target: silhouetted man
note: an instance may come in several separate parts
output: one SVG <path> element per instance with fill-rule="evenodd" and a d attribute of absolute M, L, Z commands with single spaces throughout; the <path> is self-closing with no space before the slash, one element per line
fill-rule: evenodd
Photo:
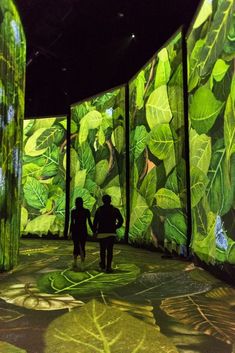
<path fill-rule="evenodd" d="M 79 254 L 81 258 L 81 265 L 83 265 L 85 258 L 85 245 L 87 238 L 88 233 L 87 228 L 87 219 L 91 230 L 93 230 L 90 215 L 90 211 L 87 209 L 83 207 L 83 199 L 79 196 L 75 201 L 76 208 L 72 210 L 71 215 L 71 229 L 72 237 L 74 245 L 73 256 L 74 254 L 74 267 L 77 267 L 77 258 Z"/>
<path fill-rule="evenodd" d="M 102 271 L 106 270 L 107 274 L 108 273 L 112 272 L 112 267 L 111 267 L 113 255 L 113 247 L 116 234 L 116 230 L 122 226 L 123 222 L 123 218 L 119 210 L 111 204 L 111 198 L 109 195 L 105 195 L 102 197 L 103 205 L 98 208 L 95 214 L 94 222 L 93 226 L 95 234 L 97 232 L 97 237 L 100 242 L 100 267 Z"/>

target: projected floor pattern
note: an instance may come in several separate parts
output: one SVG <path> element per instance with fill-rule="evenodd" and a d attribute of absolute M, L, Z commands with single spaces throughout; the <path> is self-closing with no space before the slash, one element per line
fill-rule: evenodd
<path fill-rule="evenodd" d="M 114 273 L 110 274 L 99 272 L 98 267 L 99 248 L 97 243 L 88 243 L 86 266 L 84 272 L 72 270 L 72 241 L 23 240 L 21 245 L 20 258 L 20 265 L 10 273 L 0 274 L 0 353 L 87 353 L 100 352 L 135 353 L 139 352 L 170 353 L 227 353 L 234 352 L 235 332 L 235 318 L 233 314 L 235 306 L 235 289 L 216 279 L 200 268 L 195 268 L 193 264 L 175 259 L 162 259 L 161 254 L 116 244 L 115 251 Z"/>

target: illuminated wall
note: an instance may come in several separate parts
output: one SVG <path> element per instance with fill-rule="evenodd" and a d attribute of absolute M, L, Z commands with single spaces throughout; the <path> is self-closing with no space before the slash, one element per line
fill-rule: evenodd
<path fill-rule="evenodd" d="M 208 263 L 223 262 L 235 263 L 235 201 L 234 197 L 235 185 L 235 98 L 235 78 L 234 74 L 235 42 L 235 4 L 234 0 L 216 1 L 205 0 L 202 5 L 201 9 L 197 16 L 187 40 L 188 49 L 189 103 L 190 131 L 191 196 L 193 231 L 192 250 L 200 259 Z"/>
<path fill-rule="evenodd" d="M 0 270 L 10 270 L 17 262 L 20 232 L 20 199 L 19 201 L 21 187 L 20 183 L 21 179 L 21 162 L 22 136 L 22 129 L 24 110 L 24 92 L 25 70 L 25 38 L 18 12 L 13 2 L 9 0 L 1 0 L 0 5 L 0 12 L 1 16 L 0 27 L 0 139 L 1 143 L 0 148 Z"/>
<path fill-rule="evenodd" d="M 72 106 L 71 111 L 71 159 L 70 163 L 71 185 L 71 209 L 73 208 L 77 197 L 82 197 L 86 208 L 90 209 L 92 216 L 94 216 L 95 211 L 102 203 L 102 195 L 107 194 L 111 195 L 113 205 L 119 208 L 125 219 L 126 202 L 125 197 L 125 181 L 126 177 L 125 158 L 125 88 L 121 87 L 112 91 L 102 94 L 94 98 Z M 119 238 L 123 238 L 125 230 L 124 226 L 117 231 Z"/>
<path fill-rule="evenodd" d="M 182 42 L 181 33 L 177 33 L 153 58 L 129 83 L 130 91 L 130 129 L 131 193 L 131 213 L 129 239 L 130 243 L 163 246 L 170 251 L 185 252 L 187 225 L 185 210 L 186 201 L 185 170 L 185 164 L 183 147 L 184 143 L 184 117 L 182 63 Z"/>
<path fill-rule="evenodd" d="M 66 172 L 66 147 L 67 143 L 66 139 L 67 123 L 66 117 L 49 117 L 45 118 L 24 120 L 24 140 L 23 159 L 22 186 L 23 192 L 21 214 L 21 233 L 26 234 L 49 235 L 53 234 L 63 236 L 64 232 L 65 210 Z"/>

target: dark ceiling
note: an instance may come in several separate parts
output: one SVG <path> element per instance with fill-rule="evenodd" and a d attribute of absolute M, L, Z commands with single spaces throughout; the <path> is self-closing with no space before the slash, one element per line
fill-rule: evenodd
<path fill-rule="evenodd" d="M 19 10 L 25 31 L 27 42 L 26 100 L 26 116 L 58 115 L 66 113 L 70 104 L 108 89 L 119 85 L 129 80 L 174 33 L 182 24 L 189 25 L 201 0 L 45 0 L 15 0 Z M 131 33 L 135 33 L 135 38 L 131 39 Z"/>

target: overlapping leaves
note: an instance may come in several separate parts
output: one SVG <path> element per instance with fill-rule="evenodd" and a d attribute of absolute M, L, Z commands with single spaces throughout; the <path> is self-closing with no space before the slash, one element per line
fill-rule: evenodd
<path fill-rule="evenodd" d="M 159 353 L 177 353 L 177 350 L 167 337 L 161 334 L 156 328 L 133 317 L 126 313 L 114 308 L 111 308 L 94 300 L 92 300 L 79 310 L 64 315 L 51 323 L 47 331 L 45 338 L 46 344 L 45 353 L 50 353 L 54 352 L 55 346 L 60 347 L 58 352 L 62 352 L 81 351 L 85 353 L 100 352 L 124 352 L 129 353 L 148 350 L 148 352 L 156 352 L 156 346 Z"/>

